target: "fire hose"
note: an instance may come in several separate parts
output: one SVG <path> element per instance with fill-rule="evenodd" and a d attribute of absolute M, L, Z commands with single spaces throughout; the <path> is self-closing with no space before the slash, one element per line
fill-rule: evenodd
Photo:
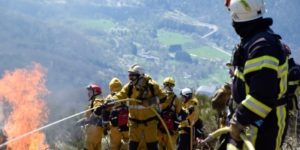
<path fill-rule="evenodd" d="M 54 122 L 48 124 L 39 128 L 33 130 L 21 135 L 11 139 L 6 142 L 1 144 L 0 147 L 1 148 L 13 142 L 19 141 L 20 140 L 36 132 L 43 130 L 56 124 L 60 123 L 64 121 L 75 117 L 97 108 L 99 107 L 103 107 L 103 105 L 102 105 L 92 108 L 86 110 L 72 115 L 61 119 Z M 164 127 L 167 133 L 169 140 L 170 144 L 171 142 L 172 149 L 174 149 L 172 139 L 168 129 L 164 121 L 161 117 L 159 113 L 152 107 L 149 107 L 155 114 L 159 119 Z M 110 102 L 107 104 L 106 104 L 107 106 L 114 105 L 115 103 L 128 102 L 126 101 L 138 102 L 139 104 L 140 100 L 134 99 L 121 99 L 116 101 Z M 145 108 L 147 108 L 146 106 Z"/>
<path fill-rule="evenodd" d="M 231 131 L 230 127 L 225 127 L 221 128 L 209 134 L 207 138 L 202 141 L 201 144 L 207 143 L 215 139 L 223 134 L 225 134 Z M 246 133 L 241 133 L 240 136 L 243 141 L 245 144 L 248 150 L 255 150 L 254 146 L 253 145 L 249 140 L 245 134 Z"/>

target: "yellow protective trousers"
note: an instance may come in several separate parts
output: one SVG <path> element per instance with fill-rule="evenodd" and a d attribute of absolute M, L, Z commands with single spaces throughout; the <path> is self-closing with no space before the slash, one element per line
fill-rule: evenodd
<path fill-rule="evenodd" d="M 129 140 L 129 132 L 127 131 L 122 131 L 122 133 L 119 129 L 119 127 L 114 127 L 112 126 L 110 130 L 111 133 L 110 138 L 111 146 L 111 150 L 120 150 L 122 145 L 121 139 L 122 141 L 122 139 L 126 142 L 130 141 Z M 127 149 L 129 148 L 124 148 Z"/>
<path fill-rule="evenodd" d="M 142 138 L 145 142 L 146 143 L 151 143 L 156 142 L 158 141 L 157 136 L 157 130 L 158 120 L 152 120 L 145 123 L 137 123 L 133 121 L 129 120 L 129 137 L 130 141 L 139 142 L 140 142 Z"/>
<path fill-rule="evenodd" d="M 175 134 L 171 135 L 172 141 L 173 146 L 171 146 L 171 144 L 168 137 L 167 133 L 164 133 L 160 131 L 158 131 L 158 135 L 159 147 L 160 150 L 165 150 L 163 149 L 169 150 L 173 150 L 172 147 L 175 148 L 176 147 L 176 143 L 178 136 L 175 132 L 173 133 Z"/>
<path fill-rule="evenodd" d="M 85 145 L 85 149 L 90 150 L 101 150 L 101 144 L 103 132 L 103 128 L 100 126 L 88 124 L 86 127 Z"/>

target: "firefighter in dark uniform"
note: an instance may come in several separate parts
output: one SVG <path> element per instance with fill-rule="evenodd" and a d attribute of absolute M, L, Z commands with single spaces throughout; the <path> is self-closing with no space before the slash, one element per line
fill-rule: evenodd
<path fill-rule="evenodd" d="M 299 135 L 299 133 L 297 133 L 297 114 L 299 110 L 298 102 L 298 98 L 296 94 L 298 88 L 300 84 L 300 65 L 299 65 L 296 63 L 291 55 L 291 51 L 289 47 L 285 44 L 283 44 L 283 47 L 289 57 L 288 62 L 289 67 L 288 80 L 288 86 L 286 95 L 285 95 L 288 101 L 287 100 L 288 116 L 288 122 L 287 137 L 297 138 L 297 134 Z"/>
<path fill-rule="evenodd" d="M 241 149 L 245 147 L 240 137 L 240 133 L 246 130 L 250 133 L 248 138 L 257 150 L 280 150 L 284 137 L 284 133 L 286 126 L 287 117 L 286 98 L 283 97 L 287 90 L 288 63 L 287 58 L 280 41 L 281 37 L 273 32 L 270 28 L 273 19 L 261 17 L 265 11 L 264 0 L 227 0 L 226 5 L 231 15 L 233 22 L 233 26 L 237 34 L 241 37 L 241 41 L 234 53 L 233 63 L 235 69 L 232 87 L 232 95 L 237 107 L 230 121 L 231 132 L 227 139 L 225 146 L 220 148 L 234 149 L 239 148 Z"/>
<path fill-rule="evenodd" d="M 289 100 L 288 101 L 288 109 L 291 110 L 299 109 L 298 107 L 298 103 L 296 93 L 296 91 L 300 84 L 300 65 L 296 63 L 294 59 L 291 55 L 291 51 L 289 47 L 285 44 L 283 44 L 283 47 L 289 57 L 288 62 L 289 67 L 288 80 L 288 85 L 287 94 L 286 94 Z"/>

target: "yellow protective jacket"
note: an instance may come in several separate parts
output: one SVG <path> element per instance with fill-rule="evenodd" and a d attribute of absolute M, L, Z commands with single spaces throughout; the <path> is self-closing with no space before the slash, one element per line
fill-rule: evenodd
<path fill-rule="evenodd" d="M 182 110 L 183 112 L 187 114 L 188 115 L 184 118 L 183 119 L 179 124 L 179 128 L 191 127 L 192 126 L 196 123 L 197 120 L 199 120 L 200 112 L 199 108 L 198 107 L 198 100 L 195 98 L 193 98 L 187 101 L 188 102 L 183 103 Z"/>
<path fill-rule="evenodd" d="M 94 108 L 95 108 L 103 104 L 105 101 L 100 95 L 96 95 L 98 96 L 93 96 L 95 97 L 91 98 L 90 103 L 91 104 L 89 104 L 87 109 Z M 91 117 L 94 110 L 94 109 L 91 110 L 85 113 L 85 116 L 86 118 L 90 118 Z"/>
<path fill-rule="evenodd" d="M 166 98 L 166 99 L 161 101 L 160 105 L 160 109 L 163 110 L 167 108 L 171 105 L 174 105 L 175 109 L 175 111 L 178 115 L 182 107 L 182 104 L 180 100 L 174 92 L 166 92 L 167 97 Z M 172 103 L 174 104 L 171 104 Z"/>
<path fill-rule="evenodd" d="M 114 99 L 122 99 L 131 98 L 141 100 L 141 103 L 133 102 L 129 102 L 129 118 L 142 121 L 152 118 L 156 116 L 154 112 L 150 109 L 150 106 L 153 107 L 152 103 L 157 103 L 154 101 L 159 101 L 156 99 L 162 99 L 166 97 L 166 95 L 155 81 L 150 78 L 149 76 L 145 75 L 142 79 L 138 79 L 144 83 L 140 84 L 136 84 L 134 85 L 130 82 L 123 86 L 122 90 L 116 94 L 113 98 Z"/>
<path fill-rule="evenodd" d="M 226 84 L 221 87 L 221 88 L 216 91 L 212 99 L 212 108 L 217 110 L 219 112 L 223 111 L 225 109 L 227 101 L 228 101 L 231 95 L 231 85 L 226 83 Z"/>

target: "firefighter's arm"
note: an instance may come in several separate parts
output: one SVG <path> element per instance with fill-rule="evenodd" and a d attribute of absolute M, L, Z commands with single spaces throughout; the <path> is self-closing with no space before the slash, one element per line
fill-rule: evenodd
<path fill-rule="evenodd" d="M 128 98 L 129 86 L 129 84 L 127 84 L 124 86 L 123 87 L 120 92 L 117 93 L 113 96 L 112 97 L 113 100 L 123 99 Z"/>
<path fill-rule="evenodd" d="M 193 104 L 195 105 L 190 105 L 189 109 L 188 107 L 189 114 L 187 118 L 187 119 L 192 126 L 199 118 L 199 109 L 197 105 L 198 104 Z"/>
<path fill-rule="evenodd" d="M 163 92 L 163 91 L 160 87 L 156 82 L 152 80 L 153 88 L 155 96 L 156 96 L 161 100 L 166 98 L 167 96 L 165 92 Z"/>
<path fill-rule="evenodd" d="M 175 102 L 175 110 L 177 114 L 179 114 L 182 108 L 182 103 L 178 97 L 176 95 Z"/>
<path fill-rule="evenodd" d="M 246 97 L 239 106 L 236 113 L 237 122 L 243 125 L 255 124 L 258 126 L 260 126 L 266 117 L 272 110 L 272 108 L 276 107 L 276 104 L 279 93 L 283 90 L 278 87 L 286 88 L 286 83 L 282 82 L 278 83 L 278 77 L 282 77 L 287 76 L 288 69 L 287 68 L 287 63 L 280 64 L 279 59 L 277 59 L 276 54 L 266 47 L 263 47 L 266 49 L 259 49 L 255 52 L 250 53 L 249 59 L 246 62 L 244 70 L 244 78 L 246 83 L 249 88 L 245 88 L 249 91 Z M 266 55 L 268 54 L 275 54 L 273 55 Z M 262 54 L 263 51 L 266 54 Z"/>
<path fill-rule="evenodd" d="M 93 110 L 94 113 L 93 114 L 97 116 L 101 116 L 102 115 L 103 105 L 105 102 L 105 100 L 101 98 L 97 98 L 93 101 L 93 105 L 94 111 Z"/>

